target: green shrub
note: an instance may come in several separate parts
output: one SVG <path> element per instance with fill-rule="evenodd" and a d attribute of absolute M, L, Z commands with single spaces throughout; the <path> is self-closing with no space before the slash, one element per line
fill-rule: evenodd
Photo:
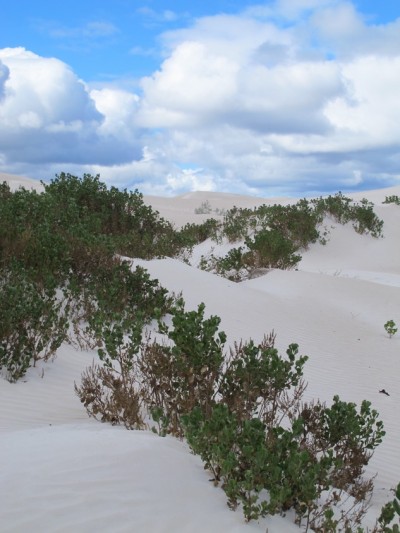
<path fill-rule="evenodd" d="M 262 422 L 256 418 L 245 420 L 239 425 L 236 415 L 230 411 L 226 405 L 219 403 L 214 407 L 208 417 L 197 407 L 191 413 L 183 417 L 186 438 L 193 452 L 200 455 L 206 466 L 214 474 L 214 483 L 218 484 L 222 480 L 222 486 L 228 498 L 228 504 L 231 509 L 236 509 L 239 503 L 243 503 L 243 510 L 246 520 L 256 519 L 261 515 L 266 515 L 266 502 L 259 502 L 258 497 L 259 492 L 264 488 L 266 473 L 266 459 L 268 454 L 265 442 L 265 428 Z"/>
<path fill-rule="evenodd" d="M 205 241 L 209 238 L 216 240 L 219 224 L 215 219 L 211 218 L 200 224 L 188 223 L 176 233 L 176 240 L 180 249 L 190 249 L 195 245 Z"/>
<path fill-rule="evenodd" d="M 290 345 L 286 353 L 287 357 L 282 359 L 275 347 L 275 335 L 273 331 L 269 336 L 265 336 L 262 342 L 257 345 L 252 341 L 236 343 L 232 349 L 224 371 L 220 378 L 218 390 L 221 402 L 227 405 L 240 421 L 256 415 L 262 420 L 266 427 L 271 428 L 286 415 L 290 405 L 287 405 L 287 392 L 293 388 L 297 397 L 303 387 L 302 379 L 303 369 L 308 357 L 304 356 L 297 357 L 299 347 L 295 344 Z"/>
<path fill-rule="evenodd" d="M 182 417 L 185 435 L 193 451 L 201 456 L 207 468 L 211 470 L 216 484 L 220 483 L 228 498 L 228 504 L 232 509 L 241 504 L 246 520 L 294 509 L 299 525 L 303 518 L 317 527 L 322 515 L 324 524 L 328 523 L 324 513 L 341 502 L 341 490 L 352 496 L 356 502 L 365 500 L 372 489 L 372 480 L 363 481 L 363 471 L 376 447 L 384 436 L 383 424 L 379 421 L 377 412 L 372 410 L 369 402 L 364 401 L 358 411 L 355 404 L 343 402 L 335 395 L 332 406 L 328 407 L 318 402 L 308 405 L 301 402 L 305 387 L 302 377 L 306 356 L 298 357 L 298 345 L 290 345 L 284 358 L 280 357 L 274 346 L 275 335 L 271 334 L 259 345 L 250 342 L 237 344 L 218 381 L 218 392 L 209 415 L 203 410 L 196 408 Z M 352 519 L 348 514 L 342 517 L 344 524 L 357 523 L 365 509 L 361 506 Z M 323 492 L 329 489 L 335 489 L 323 507 L 318 502 Z"/>
<path fill-rule="evenodd" d="M 344 224 L 348 222 L 351 218 L 351 214 L 352 198 L 344 196 L 340 191 L 334 195 L 330 195 L 324 198 L 319 198 L 311 201 L 314 205 L 315 209 L 319 214 L 321 216 L 329 215 L 333 218 L 339 223 Z"/>
<path fill-rule="evenodd" d="M 199 305 L 197 311 L 185 311 L 183 300 L 180 300 L 172 312 L 172 329 L 164 322 L 159 322 L 159 332 L 167 337 L 169 344 L 147 343 L 143 350 L 141 361 L 140 360 L 143 389 L 150 412 L 160 413 L 167 422 L 166 431 L 178 436 L 182 436 L 181 419 L 182 415 L 189 412 L 197 405 L 204 413 L 209 413 L 214 400 L 216 383 L 221 371 L 223 360 L 223 349 L 226 338 L 225 332 L 217 332 L 220 321 L 219 317 L 213 316 L 206 319 L 204 315 L 205 307 L 203 303 Z"/>
<path fill-rule="evenodd" d="M 172 301 L 165 290 L 142 269 L 133 270 L 115 255 L 127 251 L 139 257 L 153 257 L 178 247 L 172 226 L 164 221 L 149 207 L 144 205 L 142 195 L 107 187 L 96 177 L 84 175 L 82 179 L 62 173 L 39 193 L 21 188 L 13 193 L 5 182 L 0 186 L 0 268 L 3 273 L 17 268 L 21 272 L 29 272 L 28 282 L 22 275 L 16 278 L 19 298 L 26 291 L 29 297 L 22 310 L 18 307 L 21 319 L 7 311 L 14 303 L 12 290 L 2 286 L 5 313 L 13 317 L 16 332 L 19 321 L 30 323 L 29 330 L 39 327 L 38 314 L 44 313 L 41 328 L 53 328 L 54 346 L 59 343 L 56 328 L 55 310 L 50 312 L 56 305 L 54 290 L 61 290 L 69 303 L 63 308 L 73 326 L 75 340 L 82 347 L 93 346 L 97 344 L 95 324 L 119 311 L 126 317 L 134 316 L 139 309 L 147 319 L 165 313 Z M 38 356 L 33 347 L 28 348 L 22 334 L 10 338 L 11 332 L 4 332 L 2 363 L 3 367 L 11 365 L 11 352 L 21 366 L 12 370 L 13 380 L 23 375 L 31 360 L 35 361 Z M 86 330 L 81 328 L 82 321 L 87 322 Z M 48 348 L 52 353 L 57 348 Z M 12 341 L 14 349 L 9 348 Z"/>
<path fill-rule="evenodd" d="M 317 227 L 322 221 L 321 216 L 306 199 L 301 199 L 296 204 L 283 206 L 281 205 L 275 205 L 268 207 L 262 207 L 257 210 L 258 216 L 264 211 L 265 226 L 272 230 L 279 231 L 284 237 L 292 242 L 296 249 L 306 249 L 310 243 L 314 243 L 318 240 L 319 234 Z"/>
<path fill-rule="evenodd" d="M 365 199 L 361 199 L 360 204 L 356 204 L 352 209 L 352 215 L 353 225 L 356 231 L 361 234 L 366 233 L 370 233 L 372 236 L 377 238 L 382 236 L 383 221 L 379 219 L 373 210 L 373 204 Z"/>
<path fill-rule="evenodd" d="M 319 216 L 330 215 L 338 222 L 342 224 L 352 221 L 354 229 L 361 234 L 366 233 L 370 233 L 374 238 L 382 237 L 383 221 L 379 219 L 373 210 L 373 204 L 364 198 L 358 203 L 354 203 L 350 198 L 346 197 L 340 192 L 335 195 L 317 199 L 312 201 Z"/>
<path fill-rule="evenodd" d="M 11 269 L 5 269 L 1 270 L 0 289 L 0 368 L 5 369 L 7 379 L 11 382 L 15 382 L 24 375 L 30 366 L 34 366 L 39 359 L 47 360 L 52 357 L 60 346 L 67 338 L 67 323 L 63 302 L 58 299 L 54 287 L 40 286 L 29 277 L 29 273 L 16 266 Z"/>
<path fill-rule="evenodd" d="M 143 400 L 138 390 L 137 377 L 138 354 L 141 347 L 143 322 L 139 315 L 136 322 L 128 322 L 116 314 L 107 321 L 98 324 L 98 337 L 101 343 L 98 353 L 103 365 L 94 364 L 83 372 L 80 387 L 75 382 L 75 391 L 87 411 L 88 415 L 113 424 L 122 424 L 128 429 L 144 429 L 142 406 Z"/>
<path fill-rule="evenodd" d="M 388 320 L 384 325 L 384 327 L 390 338 L 391 337 L 397 332 L 397 327 L 394 321 L 392 320 Z"/>
<path fill-rule="evenodd" d="M 239 208 L 235 206 L 232 209 L 228 210 L 223 219 L 223 233 L 227 238 L 229 242 L 234 242 L 245 239 L 247 237 L 249 228 L 254 224 L 254 212 L 250 209 Z"/>
<path fill-rule="evenodd" d="M 242 277 L 242 271 L 244 270 L 247 275 L 248 273 L 248 267 L 245 258 L 245 251 L 244 247 L 240 246 L 240 247 L 231 249 L 224 257 L 218 259 L 214 259 L 214 267 L 217 273 L 233 281 L 241 281 Z"/>
<path fill-rule="evenodd" d="M 288 269 L 292 268 L 301 260 L 301 256 L 296 254 L 297 248 L 290 239 L 284 237 L 280 231 L 272 229 L 270 230 L 263 230 L 255 234 L 253 238 L 246 238 L 245 243 L 249 249 L 249 253 L 245 255 L 244 260 L 245 265 L 250 269 L 267 268 L 273 268 Z"/>
<path fill-rule="evenodd" d="M 400 482 L 395 489 L 395 498 L 390 502 L 383 506 L 378 522 L 380 527 L 380 531 L 384 533 L 400 533 Z M 393 523 L 397 516 L 397 524 Z"/>
<path fill-rule="evenodd" d="M 355 404 L 342 402 L 336 395 L 330 407 L 318 402 L 306 404 L 301 401 L 304 391 L 303 371 L 307 356 L 298 356 L 298 345 L 291 344 L 282 358 L 274 346 L 275 336 L 273 332 L 258 345 L 251 341 L 234 345 L 228 360 L 224 362 L 225 333 L 218 331 L 220 319 L 214 315 L 206 319 L 204 303 L 194 311 L 185 311 L 183 300 L 179 300 L 172 311 L 171 326 L 160 320 L 158 333 L 164 335 L 164 342 L 152 341 L 148 334 L 142 341 L 143 316 L 137 315 L 135 322 L 118 313 L 97 324 L 101 346 L 98 353 L 103 364 L 90 367 L 82 376 L 82 384 L 75 389 L 90 415 L 112 423 L 122 423 L 129 428 L 144 427 L 144 412 L 148 412 L 156 425 L 153 429 L 161 435 L 185 436 L 193 452 L 199 455 L 213 475 L 213 481 L 225 491 L 230 508 L 241 506 L 246 520 L 293 509 L 299 526 L 303 520 L 316 531 L 332 531 L 340 523 L 348 531 L 360 523 L 368 495 L 372 489 L 372 480 L 363 480 L 364 468 L 384 435 L 383 424 L 378 419 L 378 414 L 366 400 L 358 410 Z M 354 497 L 354 506 L 360 505 L 352 515 L 348 510 L 336 520 L 333 510 L 342 503 L 342 494 Z M 328 490 L 331 494 L 321 504 L 321 498 Z"/>
<path fill-rule="evenodd" d="M 385 201 L 383 202 L 384 204 L 393 203 L 397 205 L 400 205 L 400 197 L 397 195 L 391 195 L 385 197 Z"/>

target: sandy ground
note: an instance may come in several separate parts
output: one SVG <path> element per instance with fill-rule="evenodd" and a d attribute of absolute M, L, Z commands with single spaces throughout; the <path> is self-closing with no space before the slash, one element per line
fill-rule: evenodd
<path fill-rule="evenodd" d="M 25 378 L 16 385 L 0 380 L 0 532 L 29 532 L 213 532 L 288 532 L 300 530 L 292 522 L 292 516 L 270 518 L 246 525 L 240 512 L 234 513 L 227 508 L 224 493 L 211 484 L 199 458 L 190 454 L 185 443 L 171 438 L 160 438 L 147 431 L 129 431 L 88 419 L 72 387 L 97 354 L 76 351 L 66 345 L 61 347 L 55 361 L 30 370 Z M 382 326 L 389 318 L 400 324 L 400 207 L 381 203 L 387 194 L 400 194 L 400 187 L 348 196 L 359 199 L 365 197 L 376 203 L 376 212 L 385 221 L 382 240 L 355 233 L 350 225 L 330 224 L 330 240 L 326 245 L 314 244 L 304 255 L 297 271 L 273 270 L 264 276 L 237 284 L 173 259 L 132 262 L 142 265 L 169 290 L 182 293 L 189 310 L 204 301 L 207 313 L 221 316 L 221 328 L 228 334 L 228 345 L 241 338 L 259 340 L 273 329 L 277 335 L 277 347 L 284 351 L 291 342 L 299 343 L 301 353 L 310 356 L 304 371 L 307 382 L 306 399 L 319 398 L 330 403 L 336 393 L 345 401 L 370 400 L 384 422 L 387 435 L 370 462 L 367 473 L 376 477 L 368 523 L 373 524 L 381 506 L 392 496 L 390 491 L 400 480 L 400 419 L 399 415 L 400 335 L 389 338 Z M 228 209 L 234 205 L 248 207 L 266 203 L 265 199 L 215 193 L 192 193 L 174 198 L 145 197 L 145 201 L 178 226 L 203 219 L 206 215 L 195 215 L 194 210 L 207 200 L 213 209 Z M 19 187 L 23 178 L 0 174 L 0 180 L 6 179 Z M 391 396 L 378 393 L 383 387 Z M 35 186 L 30 179 L 25 186 Z"/>

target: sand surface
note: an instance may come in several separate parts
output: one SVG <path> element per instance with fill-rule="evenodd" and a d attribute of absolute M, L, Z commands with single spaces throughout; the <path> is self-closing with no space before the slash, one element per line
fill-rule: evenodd
<path fill-rule="evenodd" d="M 228 510 L 223 491 L 212 486 L 199 458 L 189 453 L 187 445 L 173 438 L 161 438 L 147 431 L 129 431 L 90 420 L 73 391 L 74 381 L 79 381 L 82 371 L 97 354 L 77 351 L 63 344 L 55 361 L 30 369 L 26 377 L 16 385 L 0 380 L 0 531 L 17 533 L 72 532 L 78 533 L 107 532 L 265 532 L 267 527 L 269 533 L 299 531 L 291 516 L 269 518 L 245 525 L 241 513 Z M 134 265 L 141 264 L 169 290 L 182 293 L 188 309 L 194 309 L 201 302 L 206 303 L 206 313 L 221 316 L 221 328 L 228 334 L 228 345 L 241 338 L 259 340 L 273 329 L 277 335 L 277 347 L 284 351 L 291 342 L 299 343 L 301 353 L 310 356 L 304 371 L 307 382 L 306 399 L 319 398 L 330 403 L 336 393 L 344 400 L 359 403 L 364 399 L 370 400 L 384 422 L 387 434 L 382 445 L 378 447 L 367 469 L 369 475 L 377 474 L 369 519 L 372 525 L 382 505 L 392 496 L 390 491 L 400 480 L 400 394 L 398 385 L 400 373 L 400 335 L 389 338 L 382 326 L 389 318 L 400 324 L 400 207 L 381 203 L 387 194 L 400 194 L 399 187 L 351 196 L 358 199 L 365 197 L 376 203 L 376 212 L 385 222 L 382 239 L 357 234 L 350 225 L 342 226 L 332 222 L 328 244 L 314 244 L 305 252 L 297 270 L 287 271 L 274 270 L 261 277 L 237 284 L 174 259 L 146 261 L 133 260 Z M 207 200 L 214 211 L 234 206 L 253 207 L 268 200 L 217 193 L 191 193 L 175 198 L 146 197 L 145 201 L 178 226 L 203 219 L 208 215 L 195 215 L 194 210 Z M 0 174 L 0 180 L 8 179 L 13 186 L 36 186 L 31 180 Z M 384 388 L 391 396 L 377 392 Z M 267 202 L 280 203 L 276 198 Z"/>

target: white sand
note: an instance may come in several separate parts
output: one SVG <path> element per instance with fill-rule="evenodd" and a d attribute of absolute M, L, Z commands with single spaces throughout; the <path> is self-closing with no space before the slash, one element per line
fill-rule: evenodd
<path fill-rule="evenodd" d="M 288 515 L 245 524 L 241 513 L 228 510 L 223 491 L 212 486 L 199 458 L 190 454 L 185 444 L 172 438 L 160 438 L 149 432 L 129 431 L 90 420 L 74 394 L 73 385 L 96 354 L 75 351 L 63 345 L 55 361 L 30 370 L 22 381 L 13 385 L 0 380 L 0 532 L 7 532 L 216 532 L 280 532 L 300 531 Z M 291 341 L 300 344 L 300 353 L 310 356 L 305 368 L 307 384 L 306 399 L 317 398 L 330 403 L 336 393 L 344 400 L 359 403 L 364 399 L 370 400 L 384 422 L 387 435 L 368 466 L 368 475 L 377 474 L 370 516 L 372 524 L 382 504 L 392 497 L 390 491 L 400 480 L 400 419 L 399 414 L 400 334 L 389 339 L 382 325 L 390 318 L 400 324 L 400 206 L 379 204 L 375 208 L 385 222 L 383 240 L 356 234 L 350 226 L 333 225 L 328 245 L 315 244 L 305 253 L 297 271 L 273 271 L 262 277 L 237 284 L 171 259 L 133 262 L 144 265 L 169 290 L 182 293 L 189 309 L 205 301 L 207 313 L 220 315 L 229 343 L 241 338 L 258 340 L 273 329 L 277 334 L 277 347 L 283 351 Z M 145 197 L 162 215 L 179 225 L 202 219 L 203 215 L 194 215 L 194 209 L 207 199 L 213 208 L 226 209 L 234 205 L 252 207 L 265 201 L 261 199 L 214 193 L 194 193 L 171 199 Z M 389 194 L 400 194 L 400 187 L 358 195 L 380 203 Z M 378 393 L 384 387 L 391 396 Z"/>
<path fill-rule="evenodd" d="M 26 177 L 22 176 L 18 176 L 1 172 L 0 173 L 0 183 L 5 181 L 9 183 L 11 190 L 15 191 L 15 190 L 23 186 L 26 189 L 31 189 L 36 190 L 40 192 L 44 190 L 44 188 L 40 181 Z"/>

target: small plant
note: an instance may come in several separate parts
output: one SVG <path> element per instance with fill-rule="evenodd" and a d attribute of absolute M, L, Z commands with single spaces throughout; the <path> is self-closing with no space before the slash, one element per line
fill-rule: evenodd
<path fill-rule="evenodd" d="M 245 243 L 249 249 L 249 253 L 245 255 L 244 260 L 245 265 L 250 269 L 267 268 L 292 269 L 301 260 L 301 256 L 296 254 L 297 246 L 288 238 L 277 229 L 263 230 L 255 234 L 254 239 L 246 238 Z"/>
<path fill-rule="evenodd" d="M 393 203 L 397 205 L 400 205 L 400 197 L 397 195 L 389 195 L 391 196 L 386 196 L 385 201 L 382 203 L 386 204 Z"/>
<path fill-rule="evenodd" d="M 23 377 L 30 366 L 35 366 L 37 361 L 41 359 L 46 361 L 55 355 L 57 350 L 67 338 L 67 327 L 68 323 L 64 313 L 63 302 L 58 300 L 55 289 L 50 286 L 44 287 L 34 282 L 25 270 L 17 266 L 3 273 L 0 282 L 0 369 L 5 369 L 7 378 L 10 382 L 14 382 Z"/>
<path fill-rule="evenodd" d="M 206 200 L 201 203 L 200 207 L 196 208 L 195 209 L 195 214 L 211 214 L 212 212 L 212 208 L 208 200 Z"/>
<path fill-rule="evenodd" d="M 299 526 L 305 518 L 307 530 L 313 523 L 322 533 L 330 522 L 333 528 L 333 515 L 329 515 L 331 508 L 337 508 L 339 513 L 337 524 L 344 525 L 346 531 L 353 531 L 353 525 L 358 526 L 366 510 L 366 502 L 373 486 L 372 480 L 363 480 L 363 470 L 385 433 L 377 412 L 372 409 L 369 402 L 363 401 L 359 412 L 355 404 L 343 402 L 335 395 L 331 408 L 318 402 L 308 405 L 301 402 L 305 387 L 302 377 L 306 356 L 298 357 L 298 345 L 291 344 L 283 358 L 274 347 L 275 336 L 272 332 L 259 346 L 252 341 L 236 344 L 218 381 L 218 393 L 208 414 L 197 407 L 182 417 L 185 435 L 193 452 L 199 454 L 213 475 L 215 484 L 220 484 L 227 496 L 229 508 L 235 509 L 241 505 L 246 521 L 270 514 L 281 513 L 293 508 Z M 341 512 L 347 506 L 346 497 L 354 500 L 353 511 Z M 319 501 L 324 492 L 328 494 L 324 504 Z M 263 491 L 269 494 L 266 500 Z"/>
<path fill-rule="evenodd" d="M 389 502 L 382 508 L 380 518 L 379 516 L 378 522 L 380 527 L 379 531 L 381 531 L 384 533 L 400 533 L 400 482 L 395 489 L 395 498 L 390 502 Z M 397 524 L 393 522 L 397 518 Z"/>
<path fill-rule="evenodd" d="M 163 419 L 164 431 L 182 437 L 181 418 L 183 414 L 191 412 L 197 406 L 208 416 L 213 404 L 216 390 L 216 384 L 222 369 L 224 345 L 226 341 L 226 334 L 217 330 L 221 319 L 216 316 L 204 318 L 205 304 L 199 304 L 197 311 L 185 311 L 183 300 L 178 300 L 175 308 L 172 312 L 172 330 L 165 322 L 159 321 L 159 332 L 167 337 L 169 343 L 146 342 L 141 355 L 140 364 L 141 380 L 144 397 L 151 413 L 156 413 L 159 420 Z"/>
<path fill-rule="evenodd" d="M 384 327 L 390 338 L 397 332 L 397 327 L 394 321 L 392 320 L 388 320 L 384 325 Z"/>
<path fill-rule="evenodd" d="M 119 320 L 116 314 L 110 321 L 98 323 L 98 336 L 101 340 L 102 347 L 98 350 L 99 357 L 103 365 L 94 364 L 83 372 L 81 386 L 75 385 L 75 391 L 86 409 L 88 415 L 113 424 L 122 424 L 128 429 L 142 429 L 144 425 L 141 406 L 143 401 L 137 387 L 137 358 L 142 342 L 142 331 L 143 323 L 139 316 L 135 323 Z"/>

